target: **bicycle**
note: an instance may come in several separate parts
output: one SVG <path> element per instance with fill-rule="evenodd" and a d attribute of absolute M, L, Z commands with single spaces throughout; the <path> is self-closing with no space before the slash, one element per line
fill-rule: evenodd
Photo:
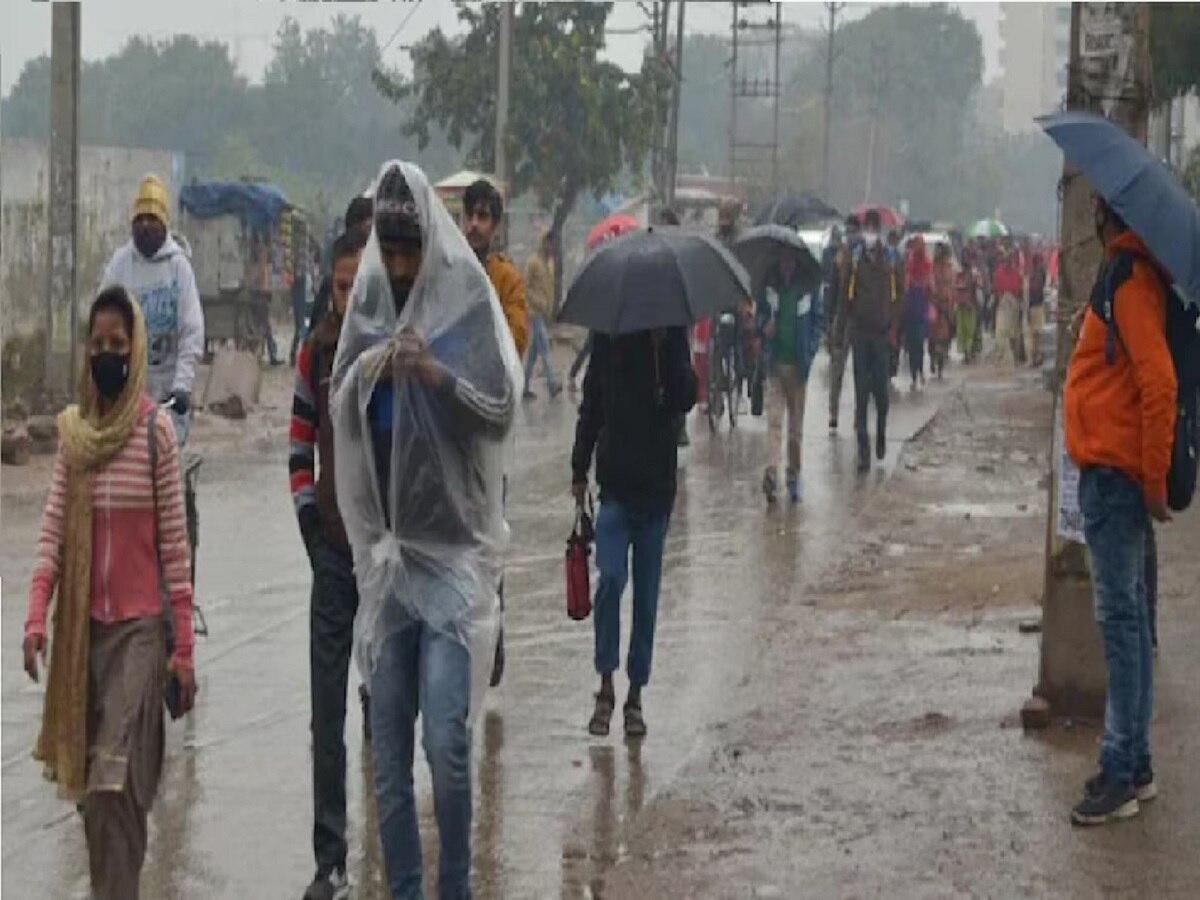
<path fill-rule="evenodd" d="M 731 429 L 736 429 L 739 403 L 745 378 L 741 358 L 737 319 L 734 313 L 722 313 L 710 339 L 707 378 L 707 416 L 711 430 L 715 433 L 727 409 Z"/>

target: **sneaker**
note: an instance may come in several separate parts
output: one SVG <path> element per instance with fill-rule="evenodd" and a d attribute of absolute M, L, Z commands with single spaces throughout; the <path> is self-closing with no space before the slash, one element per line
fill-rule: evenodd
<path fill-rule="evenodd" d="M 777 474 L 774 468 L 768 467 L 764 472 L 762 484 L 762 489 L 765 497 L 768 504 L 774 504 L 776 500 L 777 490 Z"/>
<path fill-rule="evenodd" d="M 347 900 L 351 895 L 350 883 L 346 874 L 343 870 L 338 869 L 325 875 L 318 873 L 304 895 L 303 900 Z"/>
<path fill-rule="evenodd" d="M 1117 784 L 1103 776 L 1093 784 L 1095 793 L 1085 791 L 1085 798 L 1074 807 L 1071 813 L 1071 820 L 1073 824 L 1086 826 L 1099 825 L 1136 816 L 1139 811 L 1139 803 L 1133 786 Z"/>
<path fill-rule="evenodd" d="M 829 420 L 829 431 L 832 433 L 836 433 L 838 430 L 838 420 L 836 416 L 832 416 Z"/>
<path fill-rule="evenodd" d="M 800 483 L 797 477 L 789 477 L 787 480 L 787 489 L 790 501 L 794 504 L 799 504 L 801 500 L 801 488 Z"/>
<path fill-rule="evenodd" d="M 1139 802 L 1148 802 L 1157 798 L 1158 792 L 1152 768 L 1149 763 L 1143 763 L 1135 770 L 1133 788 L 1136 797 Z M 1102 770 L 1085 782 L 1085 793 L 1089 796 L 1094 796 L 1103 792 L 1106 783 L 1104 774 Z"/>

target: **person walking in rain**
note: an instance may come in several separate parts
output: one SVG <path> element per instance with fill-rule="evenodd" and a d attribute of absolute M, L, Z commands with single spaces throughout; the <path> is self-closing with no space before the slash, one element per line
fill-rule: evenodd
<path fill-rule="evenodd" d="M 891 345 L 888 337 L 892 329 L 898 300 L 896 267 L 880 238 L 881 220 L 877 211 L 869 210 L 865 216 L 862 246 L 852 255 L 846 299 L 847 329 L 854 357 L 855 403 L 855 425 L 858 450 L 858 471 L 863 472 L 870 470 L 870 436 L 868 430 L 868 403 L 874 398 L 876 414 L 876 456 L 880 461 L 886 457 L 886 427 L 889 404 Z"/>
<path fill-rule="evenodd" d="M 954 327 L 953 313 L 954 273 L 950 245 L 940 242 L 936 247 L 934 253 L 930 299 L 929 336 L 930 368 L 939 380 L 943 380 L 945 367 L 948 362 Z"/>
<path fill-rule="evenodd" d="M 1020 351 L 1019 347 L 1020 339 L 1022 299 L 1024 288 L 1018 257 L 1009 237 L 1004 237 L 992 279 L 993 294 L 996 299 L 995 326 L 996 354 L 1010 366 L 1017 366 Z"/>
<path fill-rule="evenodd" d="M 298 356 L 290 431 L 289 475 L 299 526 L 313 572 L 310 612 L 310 680 L 314 815 L 313 838 L 316 872 L 304 900 L 345 900 L 350 890 L 347 874 L 346 759 L 344 732 L 354 623 L 359 601 L 350 546 L 338 508 L 334 472 L 334 440 L 330 409 L 330 379 L 341 329 L 365 241 L 355 230 L 339 236 L 332 247 L 331 308 L 301 345 Z"/>
<path fill-rule="evenodd" d="M 1047 270 L 1043 253 L 1039 250 L 1032 254 L 1029 272 L 1028 305 L 1028 317 L 1030 360 L 1030 365 L 1035 368 L 1040 368 L 1043 364 L 1042 341 L 1042 331 L 1046 323 L 1045 300 L 1047 281 Z"/>
<path fill-rule="evenodd" d="M 170 197 L 166 186 L 159 176 L 149 174 L 142 179 L 134 202 L 130 241 L 119 249 L 108 262 L 101 279 L 101 286 L 122 285 L 133 295 L 143 314 L 148 345 L 146 388 L 152 399 L 160 403 L 169 403 L 177 434 L 181 443 L 186 440 L 196 370 L 203 358 L 205 349 L 205 323 L 194 272 L 182 248 L 168 232 Z"/>
<path fill-rule="evenodd" d="M 550 351 L 549 324 L 553 316 L 555 273 L 554 253 L 556 238 L 553 232 L 547 231 L 543 236 L 538 251 L 531 256 L 526 267 L 526 283 L 532 336 L 531 347 L 526 359 L 525 370 L 524 399 L 536 399 L 531 389 L 531 384 L 538 360 L 542 363 L 549 393 L 552 400 L 562 392 L 562 387 L 554 374 Z"/>
<path fill-rule="evenodd" d="M 502 253 L 493 249 L 496 231 L 503 217 L 503 200 L 495 186 L 486 179 L 478 179 L 467 188 L 463 195 L 464 227 L 467 241 L 483 266 L 498 297 L 519 356 L 525 358 L 530 338 L 530 321 L 525 282 L 514 264 Z M 500 631 L 496 642 L 494 663 L 490 683 L 493 688 L 501 683 L 505 666 L 503 619 L 505 600 L 504 584 L 502 577 L 499 587 L 502 620 Z"/>
<path fill-rule="evenodd" d="M 918 234 L 912 237 L 905 262 L 904 295 L 901 330 L 911 378 L 911 390 L 916 392 L 919 382 L 924 384 L 924 348 L 928 329 L 930 292 L 932 288 L 933 272 L 922 235 Z"/>
<path fill-rule="evenodd" d="M 696 405 L 697 381 L 691 362 L 686 329 L 672 328 L 611 336 L 595 333 L 591 361 L 585 379 L 571 460 L 573 492 L 580 507 L 586 502 L 589 472 L 594 454 L 601 506 L 596 522 L 596 560 L 600 575 L 594 601 L 595 667 L 602 680 L 588 728 L 593 736 L 607 736 L 616 703 L 613 677 L 620 663 L 620 607 L 629 572 L 629 557 L 632 549 L 633 607 L 628 663 L 629 691 L 624 708 L 624 728 L 628 738 L 643 738 L 647 732 L 641 693 L 650 680 L 665 540 L 676 494 L 677 420 Z"/>
<path fill-rule="evenodd" d="M 802 495 L 800 476 L 803 424 L 808 375 L 820 345 L 822 311 L 814 293 L 803 293 L 798 280 L 798 261 L 795 249 L 787 246 L 780 248 L 777 270 L 767 276 L 764 290 L 756 306 L 756 323 L 763 340 L 766 368 L 771 374 L 767 399 L 768 441 L 771 460 L 763 475 L 763 491 L 769 505 L 776 501 L 785 421 L 787 450 L 786 486 L 791 503 L 799 503 Z"/>
<path fill-rule="evenodd" d="M 1085 784 L 1084 797 L 1071 813 L 1076 824 L 1093 825 L 1137 815 L 1140 803 L 1156 797 L 1149 733 L 1153 706 L 1153 666 L 1152 633 L 1146 599 L 1146 547 L 1153 521 L 1168 522 L 1167 481 L 1175 432 L 1177 377 L 1166 337 L 1166 285 L 1170 281 L 1141 239 L 1102 199 L 1096 198 L 1096 228 L 1105 248 L 1106 265 L 1096 286 L 1111 317 L 1109 324 L 1089 305 L 1069 366 L 1064 391 L 1065 446 L 1071 458 L 1080 467 L 1079 502 L 1092 563 L 1096 618 L 1104 648 L 1107 673 L 1107 697 L 1099 773 Z M 1128 277 L 1119 282 L 1115 275 L 1126 264 Z"/>
<path fill-rule="evenodd" d="M 337 348 L 332 383 L 337 500 L 351 547 L 360 603 L 355 629 L 357 658 L 371 692 L 375 793 L 387 880 L 393 900 L 420 898 L 423 892 L 423 862 L 412 773 L 416 719 L 421 718 L 425 751 L 431 769 L 435 816 L 440 838 L 438 895 L 445 900 L 470 897 L 472 799 L 470 726 L 483 698 L 494 646 L 498 582 L 506 532 L 502 515 L 504 449 L 523 372 L 512 335 L 482 266 L 417 166 L 389 161 L 380 173 L 375 199 L 374 233 L 364 252 Z"/>
<path fill-rule="evenodd" d="M 24 668 L 32 680 L 39 680 L 39 661 L 50 659 L 41 728 L 34 753 L 63 798 L 75 802 L 83 815 L 93 897 L 102 900 L 137 899 L 147 844 L 147 817 L 159 783 L 164 752 L 164 691 L 169 669 L 178 688 L 178 714 L 191 710 L 195 696 L 190 565 L 176 437 L 172 420 L 147 393 L 147 338 L 142 311 L 124 287 L 110 286 L 99 293 L 89 312 L 85 369 L 81 377 L 77 402 L 58 416 L 59 447 L 41 528 L 24 632 Z M 47 643 L 47 611 L 56 593 L 52 640 Z M 174 647 L 168 661 L 166 615 L 170 614 Z"/>
<path fill-rule="evenodd" d="M 853 215 L 847 218 L 844 239 L 837 245 L 824 314 L 828 327 L 828 342 L 830 358 L 829 427 L 830 432 L 837 432 L 845 368 L 850 349 L 846 329 L 845 302 L 852 256 L 860 242 L 860 221 Z"/>

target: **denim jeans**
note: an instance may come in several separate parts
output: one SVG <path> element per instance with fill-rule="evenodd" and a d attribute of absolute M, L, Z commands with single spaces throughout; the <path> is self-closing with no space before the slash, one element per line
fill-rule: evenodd
<path fill-rule="evenodd" d="M 347 706 L 348 674 L 353 643 L 354 621 L 359 601 L 351 557 L 319 537 L 314 542 L 312 559 L 313 577 L 310 612 L 310 678 L 311 688 L 314 822 L 313 843 L 317 871 L 325 875 L 336 869 L 345 871 L 347 862 L 346 757 L 344 730 Z"/>
<path fill-rule="evenodd" d="M 1123 784 L 1132 783 L 1136 766 L 1150 764 L 1149 731 L 1153 700 L 1153 658 L 1149 618 L 1145 596 L 1145 546 L 1150 525 L 1140 486 L 1125 474 L 1112 468 L 1094 467 L 1081 471 L 1079 491 L 1085 538 L 1090 554 L 1095 595 L 1095 613 L 1103 642 L 1107 674 L 1107 698 L 1100 764 L 1110 780 Z"/>
<path fill-rule="evenodd" d="M 373 732 L 374 774 L 381 842 L 392 900 L 418 900 L 423 897 L 423 860 L 413 785 L 415 723 L 419 713 L 422 718 L 423 744 L 432 774 L 435 813 L 440 841 L 438 896 L 444 900 L 464 900 L 470 896 L 472 798 L 470 766 L 471 748 L 467 719 L 470 695 L 471 663 L 469 647 L 415 619 L 384 639 L 371 681 L 371 715 Z"/>
<path fill-rule="evenodd" d="M 525 376 L 524 391 L 529 392 L 538 358 L 542 361 L 548 389 L 554 393 L 558 387 L 558 382 L 552 367 L 548 329 L 544 317 L 535 314 L 530 316 L 531 324 L 531 339 L 525 367 Z"/>
<path fill-rule="evenodd" d="M 610 675 L 619 668 L 620 646 L 620 603 L 628 577 L 628 561 L 631 546 L 633 562 L 633 615 L 627 669 L 631 684 L 639 688 L 648 684 L 651 670 L 664 547 L 670 514 L 647 511 L 606 500 L 602 504 L 595 524 L 597 564 L 600 575 L 594 602 L 595 668 L 601 676 Z"/>

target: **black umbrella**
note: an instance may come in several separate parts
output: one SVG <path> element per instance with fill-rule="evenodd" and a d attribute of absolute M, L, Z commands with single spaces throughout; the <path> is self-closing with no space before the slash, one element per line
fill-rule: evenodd
<path fill-rule="evenodd" d="M 820 224 L 832 219 L 841 219 L 840 212 L 812 194 L 798 194 L 790 191 L 779 195 L 763 207 L 755 218 L 754 225 L 762 225 L 773 224 L 786 226 L 794 229 L 814 224 Z"/>
<path fill-rule="evenodd" d="M 793 229 L 778 225 L 762 225 L 750 228 L 740 234 L 733 248 L 733 253 L 749 274 L 752 286 L 757 291 L 763 284 L 766 277 L 777 266 L 781 248 L 791 247 L 797 255 L 797 280 L 802 292 L 807 293 L 817 288 L 823 279 L 821 267 L 801 237 Z"/>
<path fill-rule="evenodd" d="M 708 235 L 686 233 L 675 227 L 655 227 L 625 234 L 603 244 L 583 262 L 568 291 L 558 320 L 606 334 L 621 334 L 659 328 L 686 326 L 703 317 L 733 309 L 751 294 L 747 273 L 728 251 Z"/>

